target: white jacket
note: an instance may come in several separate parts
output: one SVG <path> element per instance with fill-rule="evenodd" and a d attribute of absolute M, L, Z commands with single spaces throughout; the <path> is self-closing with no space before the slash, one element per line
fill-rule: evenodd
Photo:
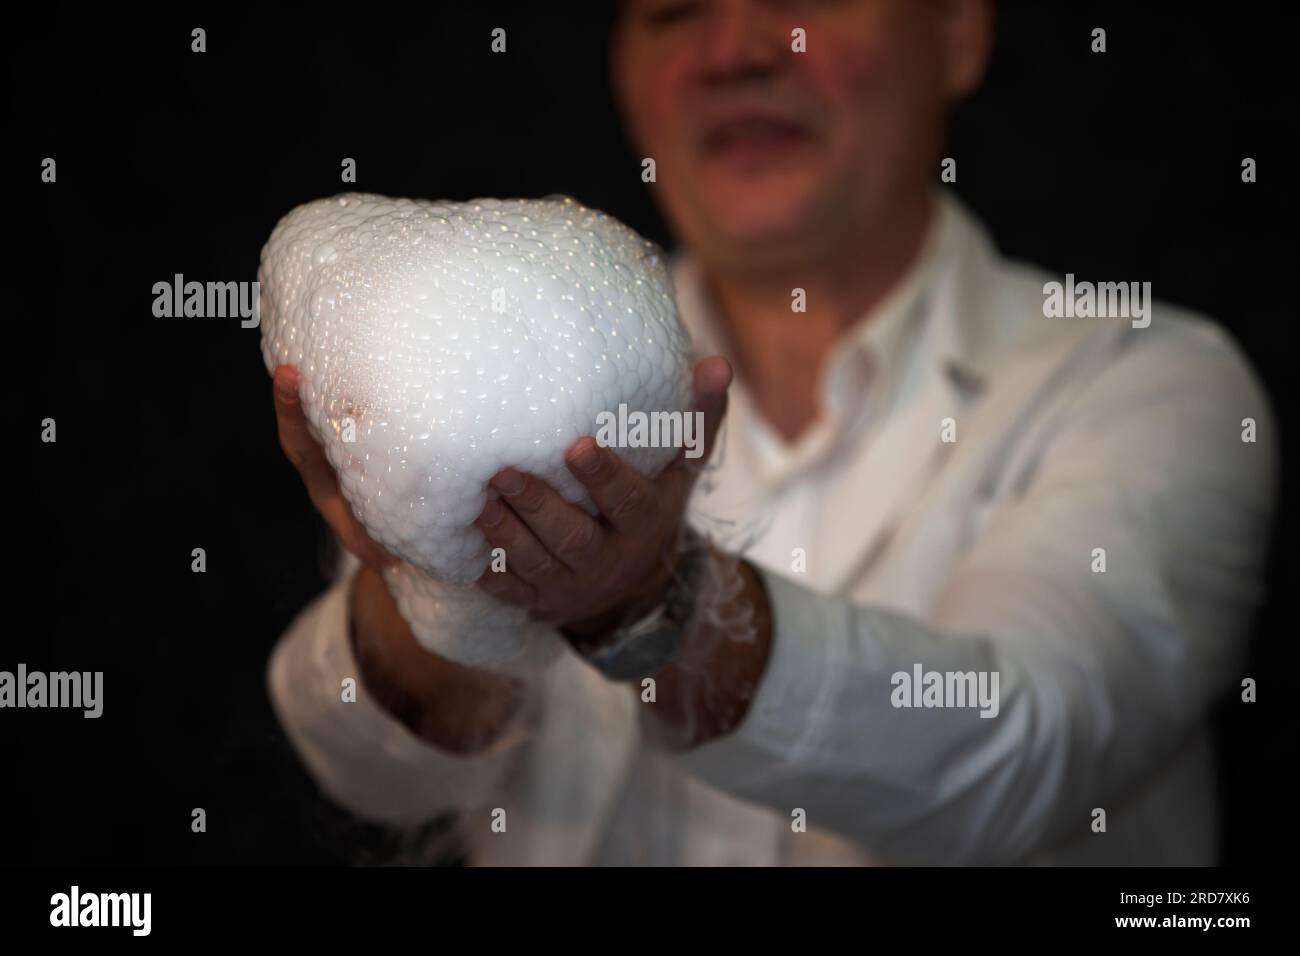
<path fill-rule="evenodd" d="M 684 755 L 662 754 L 640 739 L 635 689 L 607 682 L 570 653 L 534 677 L 520 722 L 489 753 L 466 759 L 435 751 L 366 698 L 342 702 L 341 681 L 358 675 L 346 634 L 346 583 L 356 563 L 292 625 L 270 660 L 269 685 L 279 719 L 324 792 L 365 819 L 408 825 L 456 809 L 473 862 L 545 864 L 1011 863 L 1198 864 L 1214 862 L 1217 813 L 1208 714 L 1214 696 L 1237 687 L 1252 610 L 1260 600 L 1276 473 L 1276 438 L 1271 411 L 1255 377 L 1224 333 L 1201 318 L 1157 301 L 1146 329 L 1123 318 L 1046 318 L 1044 283 L 1064 278 L 1006 261 L 956 200 L 942 195 L 927 249 L 894 292 L 838 349 L 824 376 L 824 418 L 793 450 L 773 439 L 737 382 L 714 470 L 697 490 L 690 520 L 744 552 L 763 572 L 775 612 L 771 659 L 747 714 L 735 732 Z M 997 673 L 997 715 L 983 718 L 975 708 L 898 707 L 895 673 L 912 673 Z M 691 260 L 675 265 L 680 311 L 701 355 L 714 352 L 711 314 Z M 1254 419 L 1256 441 L 1243 441 L 1244 419 Z M 497 808 L 505 811 L 505 833 L 491 827 Z"/>

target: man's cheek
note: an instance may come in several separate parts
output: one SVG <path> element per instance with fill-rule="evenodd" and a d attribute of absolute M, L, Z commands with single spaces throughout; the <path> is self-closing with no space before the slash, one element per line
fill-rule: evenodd
<path fill-rule="evenodd" d="M 883 90 L 898 85 L 887 80 L 892 72 L 898 72 L 892 58 L 897 54 L 879 45 L 845 42 L 828 37 L 823 40 L 823 49 L 808 53 L 804 68 L 809 85 L 826 100 L 841 104 L 857 101 L 879 95 Z"/>
<path fill-rule="evenodd" d="M 643 133 L 639 140 L 645 149 L 640 159 L 653 158 L 658 169 L 656 181 L 662 182 L 667 173 L 677 172 L 690 161 L 693 131 L 690 125 L 691 112 L 685 98 L 672 89 L 665 89 L 654 94 L 647 102 L 645 116 L 640 120 Z"/>
<path fill-rule="evenodd" d="M 865 150 L 876 156 L 890 148 L 889 144 L 904 135 L 919 106 L 917 99 L 920 92 L 913 76 L 914 68 L 900 61 L 901 51 L 887 51 L 875 45 L 842 44 L 828 50 L 825 58 L 810 71 L 810 78 L 827 109 L 827 131 L 838 149 L 856 153 Z"/>

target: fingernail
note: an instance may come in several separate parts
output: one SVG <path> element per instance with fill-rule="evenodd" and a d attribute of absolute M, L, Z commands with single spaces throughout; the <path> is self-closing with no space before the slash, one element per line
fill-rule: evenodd
<path fill-rule="evenodd" d="M 526 484 L 523 474 L 512 468 L 508 468 L 495 477 L 490 483 L 503 494 L 512 496 L 520 493 Z"/>
<path fill-rule="evenodd" d="M 571 460 L 574 468 L 579 472 L 586 474 L 593 473 L 599 465 L 600 457 L 597 446 L 593 443 L 585 443 L 573 455 Z"/>
<path fill-rule="evenodd" d="M 505 510 L 498 499 L 493 498 L 487 502 L 478 520 L 480 525 L 488 528 L 493 527 L 500 523 L 504 516 Z"/>

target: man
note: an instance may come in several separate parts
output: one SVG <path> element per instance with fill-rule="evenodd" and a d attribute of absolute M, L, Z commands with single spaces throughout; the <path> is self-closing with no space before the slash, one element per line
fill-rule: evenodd
<path fill-rule="evenodd" d="M 1200 318 L 1157 303 L 1148 324 L 1122 317 L 1052 318 L 1046 305 L 1050 275 L 1002 260 L 979 224 L 935 187 L 947 112 L 978 84 L 991 44 L 991 9 L 981 0 L 857 0 L 797 7 L 746 0 L 631 0 L 612 36 L 615 91 L 640 154 L 657 160 L 656 196 L 687 252 L 675 264 L 679 306 L 702 359 L 694 377 L 713 459 L 702 482 L 680 462 L 654 480 L 642 479 L 589 437 L 570 449 L 568 464 L 602 510 L 595 520 L 533 478 L 508 470 L 492 480 L 502 495 L 476 522 L 491 545 L 507 548 L 510 572 L 485 574 L 480 586 L 555 623 L 575 651 L 525 679 L 464 667 L 421 650 L 398 614 L 378 572 L 391 559 L 358 526 L 297 407 L 295 370 L 276 370 L 276 402 L 282 445 L 351 556 L 340 582 L 302 615 L 273 655 L 269 684 L 281 721 L 324 791 L 363 818 L 406 827 L 450 815 L 473 863 L 1212 863 L 1215 851 L 1214 779 L 1206 716 L 1213 698 L 1233 685 L 1259 583 L 1272 503 L 1275 457 L 1270 409 L 1251 373 L 1224 335 Z M 679 548 L 685 523 L 707 536 L 711 548 Z M 341 681 L 361 677 L 357 702 L 339 704 Z M 642 660 L 652 681 L 613 679 Z"/>

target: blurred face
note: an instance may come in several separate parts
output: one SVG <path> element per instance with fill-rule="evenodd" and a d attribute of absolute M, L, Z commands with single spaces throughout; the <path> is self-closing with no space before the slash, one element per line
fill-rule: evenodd
<path fill-rule="evenodd" d="M 977 0 L 630 0 L 613 39 L 613 83 L 633 142 L 642 156 L 656 159 L 656 197 L 682 240 L 708 261 L 759 266 L 813 253 L 877 227 L 926 199 L 936 182 L 946 114 L 952 101 L 975 86 L 986 55 L 989 32 L 987 9 Z"/>

